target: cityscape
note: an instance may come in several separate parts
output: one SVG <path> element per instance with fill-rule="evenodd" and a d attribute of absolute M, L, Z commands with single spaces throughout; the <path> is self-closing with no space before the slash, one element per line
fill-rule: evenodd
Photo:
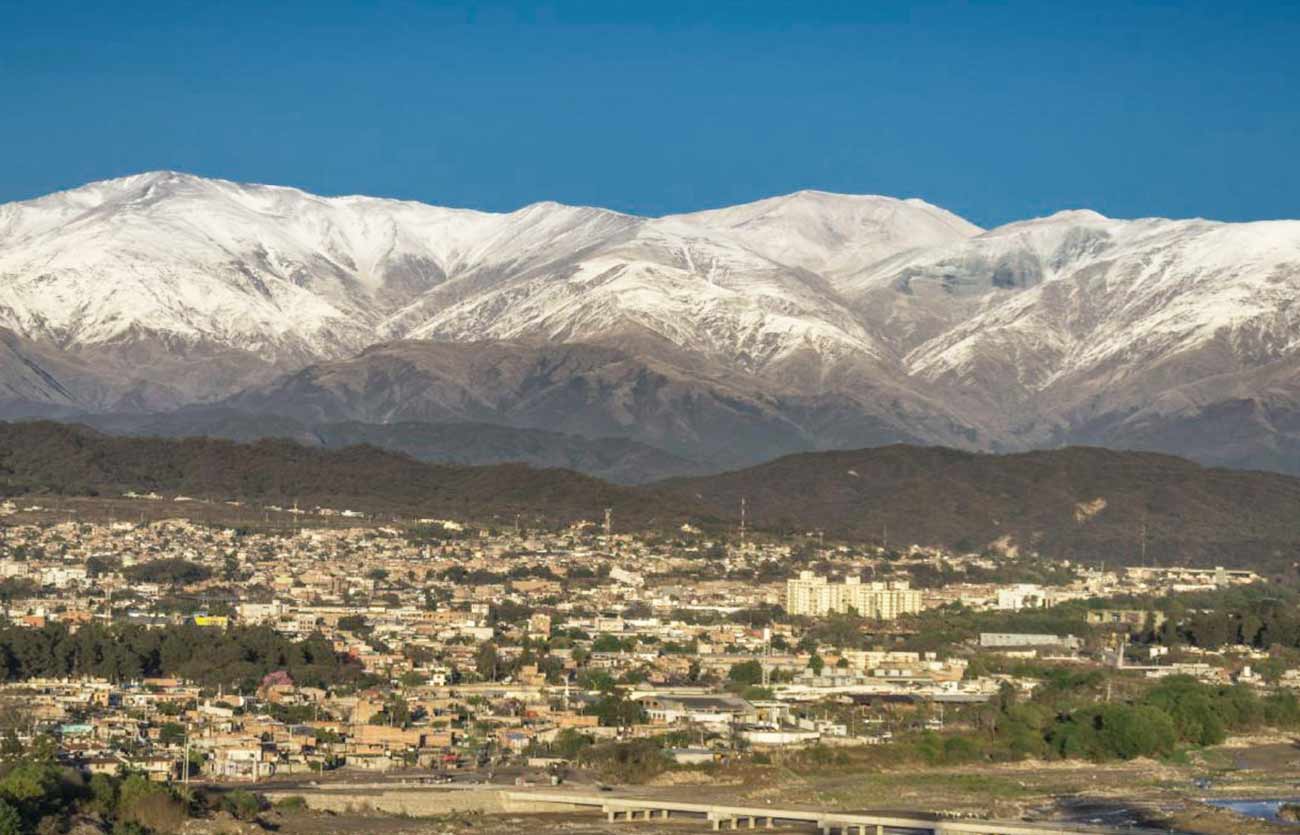
<path fill-rule="evenodd" d="M 185 497 L 132 493 L 122 498 L 178 515 L 153 521 L 80 522 L 66 509 L 9 500 L 0 505 L 0 593 L 8 626 L 0 634 L 7 674 L 0 691 L 11 746 L 51 745 L 58 761 L 89 775 L 137 774 L 159 785 L 208 785 L 261 792 L 266 801 L 341 811 L 379 783 L 378 810 L 396 813 L 445 809 L 427 786 L 554 788 L 698 773 L 708 783 L 753 767 L 864 749 L 902 758 L 926 740 L 943 740 L 937 762 L 949 756 L 950 740 L 979 734 L 991 711 L 1009 702 L 1036 703 L 1064 677 L 1087 689 L 1166 680 L 1197 693 L 1237 687 L 1260 705 L 1286 705 L 1300 714 L 1300 648 L 1285 651 L 1243 631 L 1217 633 L 1192 604 L 1199 600 L 1266 600 L 1268 581 L 1244 569 L 1085 564 L 915 546 L 895 550 L 827 540 L 820 532 L 783 536 L 738 529 L 710 535 L 689 525 L 668 532 L 618 532 L 609 513 L 552 531 L 482 527 L 469 520 L 413 519 L 373 525 L 342 509 L 267 507 L 281 521 L 252 529 L 188 520 Z M 1041 756 L 1075 757 L 1069 737 L 1048 735 Z M 995 809 L 959 792 L 954 809 L 982 817 Z"/>
<path fill-rule="evenodd" d="M 0 12 L 0 815 L 0 835 L 683 835 L 760 829 L 795 835 L 1300 835 L 1300 3 L 958 0 L 679 2 L 675 0 L 296 0 L 208 3 L 15 1 Z"/>

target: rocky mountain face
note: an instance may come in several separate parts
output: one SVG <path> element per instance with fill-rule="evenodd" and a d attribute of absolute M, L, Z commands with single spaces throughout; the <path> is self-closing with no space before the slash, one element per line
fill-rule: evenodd
<path fill-rule="evenodd" d="M 1300 471 L 1300 333 L 1294 301 L 1300 293 L 1300 221 L 1222 224 L 1203 220 L 1117 220 L 1075 210 L 985 231 L 923 201 L 804 192 L 724 209 L 654 219 L 544 202 L 502 215 L 362 197 L 323 198 L 286 188 L 246 185 L 163 172 L 98 183 L 0 209 L 0 416 L 153 414 L 202 405 L 294 420 L 308 428 L 322 423 L 464 422 L 634 440 L 711 467 L 737 466 L 789 452 L 907 442 L 1007 451 L 1077 442 L 1175 452 L 1212 463 Z"/>

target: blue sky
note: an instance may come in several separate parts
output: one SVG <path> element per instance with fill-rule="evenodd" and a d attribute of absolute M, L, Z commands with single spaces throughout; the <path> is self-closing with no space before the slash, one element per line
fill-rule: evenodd
<path fill-rule="evenodd" d="M 238 180 L 292 185 L 324 194 L 365 193 L 503 211 L 545 198 L 651 215 L 729 204 L 804 188 L 921 197 L 985 225 L 1082 206 L 1115 216 L 1199 216 L 1235 220 L 1300 216 L 1300 3 L 994 3 L 644 2 L 458 5 L 426 3 L 70 3 L 0 2 L 0 201 L 22 199 L 92 180 L 165 167 Z"/>

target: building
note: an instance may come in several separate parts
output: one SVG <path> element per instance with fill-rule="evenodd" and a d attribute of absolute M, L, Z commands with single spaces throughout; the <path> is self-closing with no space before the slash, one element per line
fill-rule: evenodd
<path fill-rule="evenodd" d="M 750 702 L 737 696 L 726 694 L 695 694 L 650 693 L 642 696 L 638 699 L 645 708 L 652 724 L 692 723 L 717 728 L 724 728 L 736 723 L 749 723 L 756 720 L 758 714 Z"/>
<path fill-rule="evenodd" d="M 1143 629 L 1149 624 L 1155 629 L 1159 629 L 1167 619 L 1163 611 L 1155 610 L 1133 609 L 1096 609 L 1087 611 L 1087 620 L 1090 625 L 1123 625 L 1133 628 Z"/>
<path fill-rule="evenodd" d="M 980 648 L 993 649 L 1047 648 L 1077 651 L 1082 645 L 1082 641 L 1073 635 L 1060 636 L 1052 634 L 1020 633 L 981 633 L 979 637 Z"/>
<path fill-rule="evenodd" d="M 901 615 L 920 612 L 922 607 L 921 591 L 911 589 L 906 581 L 861 583 L 861 577 L 847 577 L 843 583 L 832 583 L 810 571 L 801 571 L 799 577 L 787 580 L 786 611 L 794 615 L 821 616 L 829 614 L 855 612 L 863 617 L 890 621 Z"/>
<path fill-rule="evenodd" d="M 1015 584 L 997 589 L 996 597 L 996 608 L 1005 611 L 1017 611 L 1028 608 L 1043 608 L 1050 605 L 1049 597 L 1046 591 L 1040 584 Z"/>

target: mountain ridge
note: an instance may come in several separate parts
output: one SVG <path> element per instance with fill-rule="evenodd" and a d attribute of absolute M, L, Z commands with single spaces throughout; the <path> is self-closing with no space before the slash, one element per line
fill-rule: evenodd
<path fill-rule="evenodd" d="M 1300 537 L 1300 479 L 1278 474 L 1209 468 L 1171 456 L 1080 447 L 1003 455 L 904 445 L 787 456 L 755 467 L 709 476 L 678 478 L 638 487 L 613 485 L 568 470 L 517 465 L 471 466 L 426 463 L 368 445 L 322 450 L 279 439 L 242 443 L 221 440 L 112 437 L 83 426 L 46 422 L 0 423 L 0 493 L 7 496 L 117 497 L 129 490 L 219 502 L 238 500 L 253 506 L 249 513 L 261 518 L 260 504 L 320 506 L 409 518 L 452 518 L 490 524 L 562 525 L 599 519 L 610 507 L 618 531 L 648 530 L 679 536 L 684 522 L 704 527 L 709 538 L 736 536 L 741 498 L 746 500 L 749 530 L 813 538 L 819 534 L 902 549 L 913 544 L 994 553 L 1032 553 L 1109 565 L 1136 564 L 1141 553 L 1161 565 L 1244 566 L 1272 574 L 1294 574 Z"/>
<path fill-rule="evenodd" d="M 0 206 L 0 401 L 0 413 L 64 413 L 167 412 L 196 404 L 253 403 L 270 414 L 302 412 L 286 383 L 303 372 L 376 378 L 339 419 L 370 421 L 404 396 L 385 364 L 395 345 L 516 345 L 524 359 L 565 345 L 612 349 L 683 392 L 660 410 L 660 428 L 637 426 L 634 390 L 579 369 L 570 383 L 589 399 L 570 397 L 550 427 L 529 416 L 520 427 L 619 435 L 707 462 L 736 467 L 781 453 L 902 440 L 990 450 L 1022 450 L 1082 441 L 1116 447 L 1157 448 L 1213 464 L 1300 468 L 1300 221 L 1115 220 L 1088 210 L 1071 210 L 985 230 L 922 200 L 802 191 L 735 206 L 653 218 L 544 201 L 500 214 L 360 196 L 321 197 L 297 190 L 154 171 Z M 461 373 L 471 358 L 431 346 L 417 364 L 429 379 Z M 467 419 L 461 402 L 424 400 L 430 420 L 495 420 L 488 406 Z M 694 402 L 727 404 L 708 433 L 689 410 Z M 757 421 L 773 428 L 729 450 L 725 439 Z M 670 408 L 683 409 L 683 439 L 674 442 Z M 520 403 L 520 393 L 482 384 L 477 389 Z"/>

